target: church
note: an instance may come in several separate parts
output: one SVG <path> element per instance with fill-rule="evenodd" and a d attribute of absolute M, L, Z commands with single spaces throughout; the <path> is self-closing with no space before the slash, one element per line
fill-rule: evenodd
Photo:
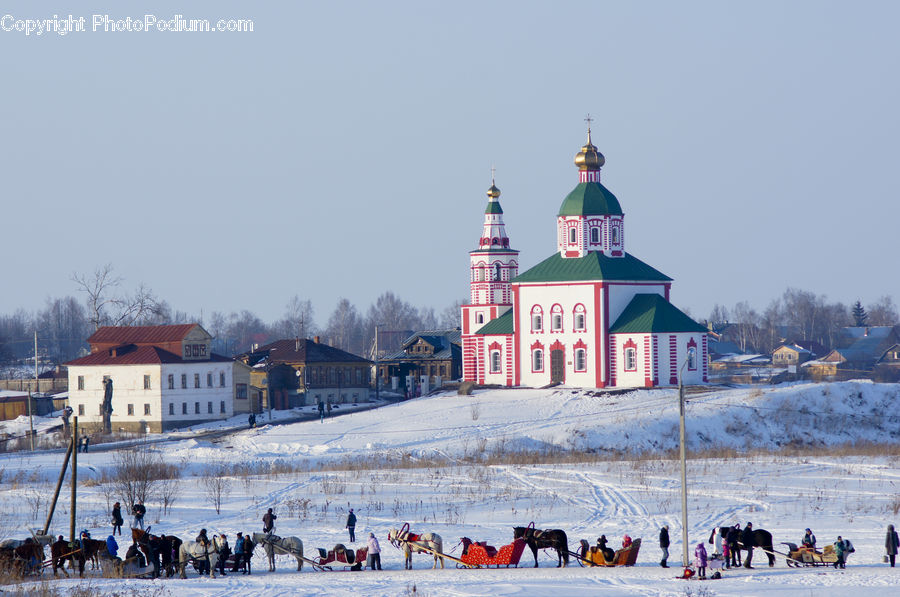
<path fill-rule="evenodd" d="M 667 386 L 708 382 L 706 329 L 669 302 L 672 279 L 625 251 L 624 213 L 618 200 L 601 182 L 600 171 L 606 160 L 592 143 L 589 127 L 587 142 L 576 155 L 579 183 L 562 201 L 556 220 L 557 251 L 524 273 L 519 273 L 519 252 L 512 248 L 504 225 L 499 190 L 492 180 L 478 248 L 470 252 L 470 303 L 461 307 L 463 379 L 481 384 L 538 387 L 554 384 L 587 388 L 623 388 Z"/>

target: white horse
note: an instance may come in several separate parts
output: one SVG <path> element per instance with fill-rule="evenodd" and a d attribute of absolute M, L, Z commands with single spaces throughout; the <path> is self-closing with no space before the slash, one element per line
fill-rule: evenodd
<path fill-rule="evenodd" d="M 434 556 L 433 570 L 437 567 L 438 559 L 443 570 L 444 566 L 444 558 L 438 554 L 442 552 L 442 538 L 437 533 L 428 533 L 416 535 L 409 532 L 408 528 L 405 524 L 402 530 L 391 529 L 388 534 L 388 541 L 403 552 L 405 569 L 412 569 L 412 561 L 411 557 L 412 553 L 426 553 Z"/>
<path fill-rule="evenodd" d="M 210 568 L 210 573 L 212 578 L 216 578 L 216 567 L 218 559 L 218 554 L 211 542 L 207 544 L 200 543 L 192 541 L 187 541 L 182 543 L 179 549 L 179 560 L 180 578 L 186 578 L 186 566 L 192 561 L 205 561 L 208 557 Z"/>
<path fill-rule="evenodd" d="M 275 571 L 274 555 L 276 551 L 285 554 L 292 556 L 297 560 L 298 566 L 297 570 L 301 572 L 304 560 L 303 551 L 303 543 L 299 538 L 292 536 L 282 537 L 272 534 L 259 533 L 255 532 L 251 535 L 255 546 L 260 545 L 264 547 L 269 564 L 269 572 Z"/>

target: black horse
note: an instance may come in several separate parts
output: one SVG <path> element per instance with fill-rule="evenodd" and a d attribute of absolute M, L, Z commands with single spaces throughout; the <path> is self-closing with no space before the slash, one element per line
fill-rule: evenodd
<path fill-rule="evenodd" d="M 537 554 L 539 549 L 553 549 L 557 551 L 558 557 L 558 563 L 557 567 L 568 566 L 569 558 L 568 542 L 566 533 L 560 529 L 537 530 L 534 527 L 532 522 L 528 527 L 513 527 L 514 531 L 514 539 L 520 538 L 524 538 L 527 544 L 531 549 L 533 553 L 535 561 L 535 567 L 538 567 L 538 563 Z"/>
<path fill-rule="evenodd" d="M 775 559 L 773 537 L 770 532 L 764 529 L 753 529 L 754 546 L 762 549 L 768 558 L 769 567 L 774 567 L 776 558 Z M 737 548 L 737 561 L 741 563 L 741 551 L 749 551 L 744 547 L 739 534 Z M 714 542 L 714 534 L 722 528 L 721 526 L 719 529 L 714 529 L 710 536 L 710 543 Z"/>
<path fill-rule="evenodd" d="M 153 578 L 159 577 L 164 569 L 167 577 L 172 577 L 175 573 L 175 569 L 178 550 L 182 542 L 180 538 L 170 535 L 164 535 L 158 536 L 149 534 L 149 526 L 146 531 L 136 528 L 132 528 L 132 537 L 154 568 Z"/>

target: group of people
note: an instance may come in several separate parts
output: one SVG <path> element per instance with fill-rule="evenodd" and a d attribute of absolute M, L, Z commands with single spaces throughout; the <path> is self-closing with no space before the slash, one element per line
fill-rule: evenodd
<path fill-rule="evenodd" d="M 843 539 L 839 534 L 834 544 L 834 549 L 837 559 L 833 565 L 836 568 L 844 569 L 846 565 L 846 556 L 856 551 L 850 540 Z M 817 553 L 819 552 L 816 546 L 817 540 L 810 528 L 806 528 L 804 536 L 801 541 L 801 546 Z"/>
<path fill-rule="evenodd" d="M 233 553 L 228 542 L 227 535 L 223 533 L 215 536 L 210 540 L 207 534 L 207 530 L 203 528 L 195 539 L 197 543 L 203 545 L 208 549 L 217 554 L 217 568 L 220 576 L 227 576 L 226 569 L 228 558 L 233 555 L 233 560 L 230 571 L 236 573 L 240 568 L 242 574 L 252 574 L 251 562 L 253 551 L 255 546 L 249 533 L 245 537 L 242 532 L 237 532 L 235 545 Z M 210 575 L 210 561 L 208 556 L 204 559 L 198 561 L 198 570 L 200 575 Z"/>

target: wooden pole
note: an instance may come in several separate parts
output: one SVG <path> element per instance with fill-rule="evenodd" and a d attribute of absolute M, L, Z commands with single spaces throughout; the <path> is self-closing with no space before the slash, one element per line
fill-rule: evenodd
<path fill-rule="evenodd" d="M 75 438 L 72 437 L 68 447 L 62 467 L 51 503 L 46 522 L 42 534 L 46 535 L 49 531 L 49 527 L 51 523 L 61 488 L 69 462 L 75 448 Z"/>
<path fill-rule="evenodd" d="M 71 462 L 72 467 L 71 478 L 71 500 L 70 523 L 70 542 L 74 545 L 76 538 L 76 498 L 77 476 L 77 444 L 74 445 Z M 73 417 L 73 443 L 77 442 L 78 434 L 78 416 Z"/>

